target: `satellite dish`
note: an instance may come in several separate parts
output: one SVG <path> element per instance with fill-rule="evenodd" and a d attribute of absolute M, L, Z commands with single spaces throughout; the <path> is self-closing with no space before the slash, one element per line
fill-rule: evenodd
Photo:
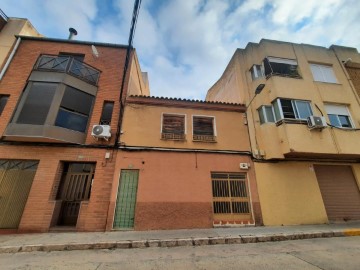
<path fill-rule="evenodd" d="M 99 57 L 99 54 L 95 46 L 93 44 L 91 47 L 93 56 L 95 57 Z"/>

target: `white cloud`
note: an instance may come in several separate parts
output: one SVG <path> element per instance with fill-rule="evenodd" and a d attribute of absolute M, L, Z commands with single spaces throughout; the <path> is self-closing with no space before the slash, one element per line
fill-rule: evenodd
<path fill-rule="evenodd" d="M 330 0 L 326 1 L 304 0 L 300 2 L 293 0 L 194 0 L 190 1 L 176 0 L 143 0 L 137 24 L 134 42 L 143 70 L 148 71 L 152 95 L 204 99 L 207 90 L 220 77 L 236 48 L 245 47 L 248 42 L 257 42 L 263 38 L 318 45 L 327 47 L 334 44 L 360 48 L 360 12 L 357 0 Z M 76 28 L 79 33 L 77 39 L 127 44 L 134 2 L 127 0 L 106 0 L 107 5 L 112 4 L 112 16 L 98 16 L 104 2 L 100 0 L 42 0 L 18 0 L 14 6 L 13 0 L 2 0 L 2 9 L 10 16 L 27 17 L 41 33 L 50 37 L 67 38 L 69 26 Z"/>

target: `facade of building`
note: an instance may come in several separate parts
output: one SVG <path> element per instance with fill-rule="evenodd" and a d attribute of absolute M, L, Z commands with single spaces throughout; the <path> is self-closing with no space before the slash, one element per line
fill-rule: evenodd
<path fill-rule="evenodd" d="M 222 76 L 208 92 L 206 101 L 238 102 L 248 104 L 247 115 L 249 131 L 264 225 L 315 224 L 360 219 L 360 143 L 360 129 L 359 68 L 360 56 L 356 49 L 337 46 L 327 48 L 309 45 L 267 40 L 261 40 L 258 44 L 250 43 L 243 49 L 237 49 Z M 266 85 L 261 92 L 255 96 L 255 91 L 262 84 Z"/>
<path fill-rule="evenodd" d="M 19 18 L 7 17 L 5 13 L 0 9 L 0 69 L 5 63 L 8 58 L 10 52 L 16 43 L 16 35 L 28 36 L 43 37 L 32 25 L 28 19 Z"/>
<path fill-rule="evenodd" d="M 129 96 L 127 100 L 121 132 L 120 143 L 120 150 L 117 155 L 107 225 L 107 229 L 133 229 L 137 230 L 166 229 L 208 228 L 215 226 L 238 226 L 262 224 L 261 214 L 253 165 L 250 153 L 250 145 L 247 128 L 244 122 L 245 105 L 138 96 Z"/>
<path fill-rule="evenodd" d="M 127 46 L 111 44 L 19 36 L 20 42 L 12 60 L 0 82 L 0 97 L 6 97 L 1 104 L 0 119 L 0 229 L 22 232 L 38 231 L 43 232 L 53 229 L 67 229 L 81 231 L 105 231 L 116 158 L 116 137 L 120 135 L 118 126 L 120 107 L 127 94 L 149 95 L 148 83 L 144 82 L 135 51 L 132 50 L 129 67 L 126 77 L 121 102 L 120 97 Z M 91 135 L 100 130 L 94 130 L 93 125 L 110 128 L 102 138 Z"/>

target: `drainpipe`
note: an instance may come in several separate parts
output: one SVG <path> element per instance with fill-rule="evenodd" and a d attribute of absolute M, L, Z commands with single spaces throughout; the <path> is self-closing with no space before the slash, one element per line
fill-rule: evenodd
<path fill-rule="evenodd" d="M 0 81 L 1 81 L 7 69 L 15 54 L 20 43 L 21 39 L 19 36 L 14 47 L 2 70 L 0 74 Z"/>

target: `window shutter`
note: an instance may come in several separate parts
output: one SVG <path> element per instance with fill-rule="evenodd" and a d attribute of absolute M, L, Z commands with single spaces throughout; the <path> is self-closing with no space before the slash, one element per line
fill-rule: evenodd
<path fill-rule="evenodd" d="M 194 117 L 193 120 L 193 133 L 196 135 L 209 135 L 214 136 L 213 119 L 214 118 L 208 117 Z"/>
<path fill-rule="evenodd" d="M 163 120 L 162 133 L 179 134 L 184 134 L 185 132 L 185 120 L 184 116 L 176 115 L 163 115 Z"/>

